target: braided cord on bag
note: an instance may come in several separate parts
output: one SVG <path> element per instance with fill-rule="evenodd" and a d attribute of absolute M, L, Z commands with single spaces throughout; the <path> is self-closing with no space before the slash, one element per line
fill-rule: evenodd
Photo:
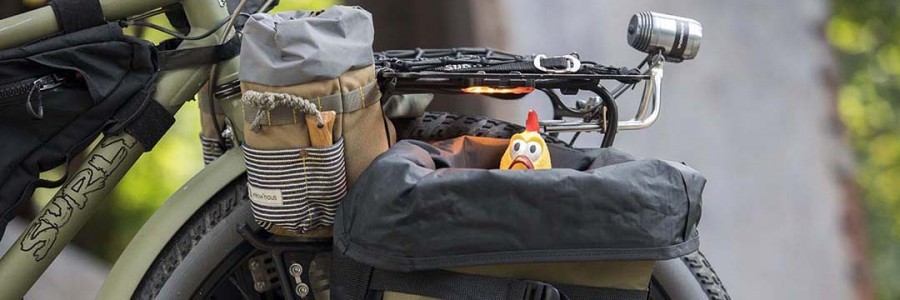
<path fill-rule="evenodd" d="M 250 129 L 257 133 L 261 128 L 261 123 L 264 115 L 273 109 L 278 106 L 288 107 L 299 111 L 305 114 L 314 114 L 317 119 L 317 126 L 321 127 L 324 126 L 323 120 L 320 112 L 317 108 L 315 104 L 308 100 L 294 95 L 283 93 L 262 92 L 252 91 L 244 91 L 242 98 L 242 102 L 246 105 L 254 107 L 258 109 L 256 116 L 250 124 Z"/>

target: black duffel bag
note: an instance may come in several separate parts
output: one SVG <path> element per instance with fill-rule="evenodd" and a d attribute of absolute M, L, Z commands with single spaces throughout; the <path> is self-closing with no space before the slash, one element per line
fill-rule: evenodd
<path fill-rule="evenodd" d="M 335 219 L 335 259 L 333 292 L 342 297 L 357 298 L 360 294 L 387 291 L 441 298 L 495 298 L 489 295 L 517 295 L 548 289 L 579 299 L 646 299 L 646 290 L 654 261 L 676 258 L 699 250 L 697 227 L 701 210 L 701 193 L 706 181 L 698 172 L 682 164 L 653 159 L 636 159 L 616 149 L 576 150 L 555 145 L 548 145 L 555 169 L 545 170 L 496 170 L 509 141 L 504 139 L 462 137 L 432 144 L 408 140 L 399 142 L 373 162 L 344 199 Z"/>
<path fill-rule="evenodd" d="M 149 42 L 124 35 L 120 26 L 103 21 L 96 3 L 96 12 L 61 20 L 65 33 L 16 48 L 0 51 L 0 155 L 0 237 L 7 222 L 13 217 L 16 207 L 31 197 L 35 187 L 55 187 L 64 183 L 65 177 L 55 180 L 40 179 L 40 173 L 58 167 L 80 153 L 101 134 L 112 134 L 127 130 L 148 151 L 174 121 L 174 117 L 153 99 L 154 83 L 158 71 L 157 50 Z M 85 1 L 54 1 L 68 4 Z M 94 16 L 93 22 L 83 19 Z"/>

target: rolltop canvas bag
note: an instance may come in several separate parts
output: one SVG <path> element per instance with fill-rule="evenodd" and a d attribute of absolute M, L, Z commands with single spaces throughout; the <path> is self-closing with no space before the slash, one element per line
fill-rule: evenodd
<path fill-rule="evenodd" d="M 461 137 L 435 143 L 407 140 L 400 141 L 371 164 L 348 195 L 338 211 L 334 237 L 335 245 L 331 293 L 335 299 L 646 299 L 654 261 L 676 258 L 698 250 L 697 226 L 701 212 L 701 194 L 706 181 L 698 172 L 682 164 L 654 159 L 637 159 L 613 148 L 577 150 L 548 144 L 555 169 L 539 170 L 500 170 L 496 168 L 510 140 L 478 137 Z"/>
<path fill-rule="evenodd" d="M 371 14 L 359 7 L 335 6 L 322 11 L 295 11 L 272 14 L 255 14 L 246 22 L 241 53 L 240 76 L 245 116 L 243 149 L 248 170 L 248 189 L 254 215 L 261 226 L 275 234 L 314 237 L 330 237 L 335 210 L 347 189 L 377 155 L 387 150 L 393 128 L 385 119 L 380 104 L 380 93 L 376 82 L 372 46 L 374 35 Z"/>

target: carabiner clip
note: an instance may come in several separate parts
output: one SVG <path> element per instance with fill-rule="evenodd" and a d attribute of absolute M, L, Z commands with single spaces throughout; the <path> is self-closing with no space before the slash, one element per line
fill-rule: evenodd
<path fill-rule="evenodd" d="M 43 119 L 44 115 L 41 93 L 41 85 L 36 81 L 27 95 L 26 102 L 25 101 L 27 111 L 33 118 L 38 120 Z"/>
<path fill-rule="evenodd" d="M 542 60 L 548 58 L 545 54 L 539 54 L 535 56 L 533 63 L 535 68 L 543 72 L 550 73 L 560 74 L 565 73 L 574 73 L 580 70 L 581 64 L 579 59 L 573 55 L 568 55 L 556 56 L 560 58 L 564 58 L 567 60 L 567 64 L 566 68 L 561 70 L 553 69 L 548 69 L 541 64 Z"/>

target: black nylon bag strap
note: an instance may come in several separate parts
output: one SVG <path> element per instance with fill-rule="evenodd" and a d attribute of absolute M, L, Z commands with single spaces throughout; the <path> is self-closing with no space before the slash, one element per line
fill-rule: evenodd
<path fill-rule="evenodd" d="M 376 296 L 375 293 L 369 291 L 369 284 L 373 268 L 369 266 L 356 262 L 340 252 L 335 248 L 332 257 L 331 288 L 331 298 L 336 299 L 363 300 Z"/>
<path fill-rule="evenodd" d="M 562 286 L 560 289 L 568 298 L 573 300 L 582 299 L 590 299 L 631 300 L 644 300 L 648 299 L 649 293 L 648 291 L 629 290 L 610 288 L 589 288 L 569 286 Z"/>
<path fill-rule="evenodd" d="M 135 97 L 141 99 L 130 101 L 124 106 L 117 111 L 113 118 L 115 125 L 105 130 L 108 133 L 115 133 L 123 130 L 139 141 L 143 146 L 145 151 L 150 151 L 174 123 L 175 119 L 160 103 L 154 100 L 152 96 L 154 88 L 147 88 Z"/>
<path fill-rule="evenodd" d="M 240 35 L 236 35 L 223 44 L 219 45 L 180 49 L 158 51 L 158 59 L 161 72 L 162 71 L 216 64 L 240 55 L 241 41 Z"/>
<path fill-rule="evenodd" d="M 156 45 L 157 50 L 157 55 L 159 55 L 159 52 L 164 52 L 174 50 L 178 49 L 177 48 L 184 40 L 176 38 L 171 38 L 161 42 Z"/>
<path fill-rule="evenodd" d="M 93 27 L 102 25 L 106 23 L 99 0 L 54 0 L 49 3 L 60 27 L 64 33 L 70 33 Z"/>
<path fill-rule="evenodd" d="M 165 15 L 170 24 L 179 32 L 184 35 L 190 34 L 190 24 L 188 20 L 182 4 L 180 3 L 176 3 L 169 6 L 169 9 L 166 9 Z"/>
<path fill-rule="evenodd" d="M 175 119 L 160 103 L 151 99 L 140 114 L 131 122 L 125 127 L 125 131 L 137 139 L 144 147 L 145 151 L 150 151 L 174 123 Z"/>
<path fill-rule="evenodd" d="M 370 289 L 385 291 L 392 291 L 443 299 L 492 299 L 501 300 L 514 299 L 519 300 L 524 298 L 525 283 L 515 280 L 459 274 L 443 271 L 397 272 L 375 269 L 372 273 Z"/>
<path fill-rule="evenodd" d="M 382 291 L 393 291 L 443 299 L 496 299 L 513 300 L 532 299 L 537 300 L 542 299 L 551 300 L 555 299 L 622 300 L 645 300 L 648 295 L 647 291 L 617 289 L 541 283 L 534 281 L 463 274 L 440 270 L 412 272 L 397 272 L 375 269 L 371 272 L 370 289 Z"/>

